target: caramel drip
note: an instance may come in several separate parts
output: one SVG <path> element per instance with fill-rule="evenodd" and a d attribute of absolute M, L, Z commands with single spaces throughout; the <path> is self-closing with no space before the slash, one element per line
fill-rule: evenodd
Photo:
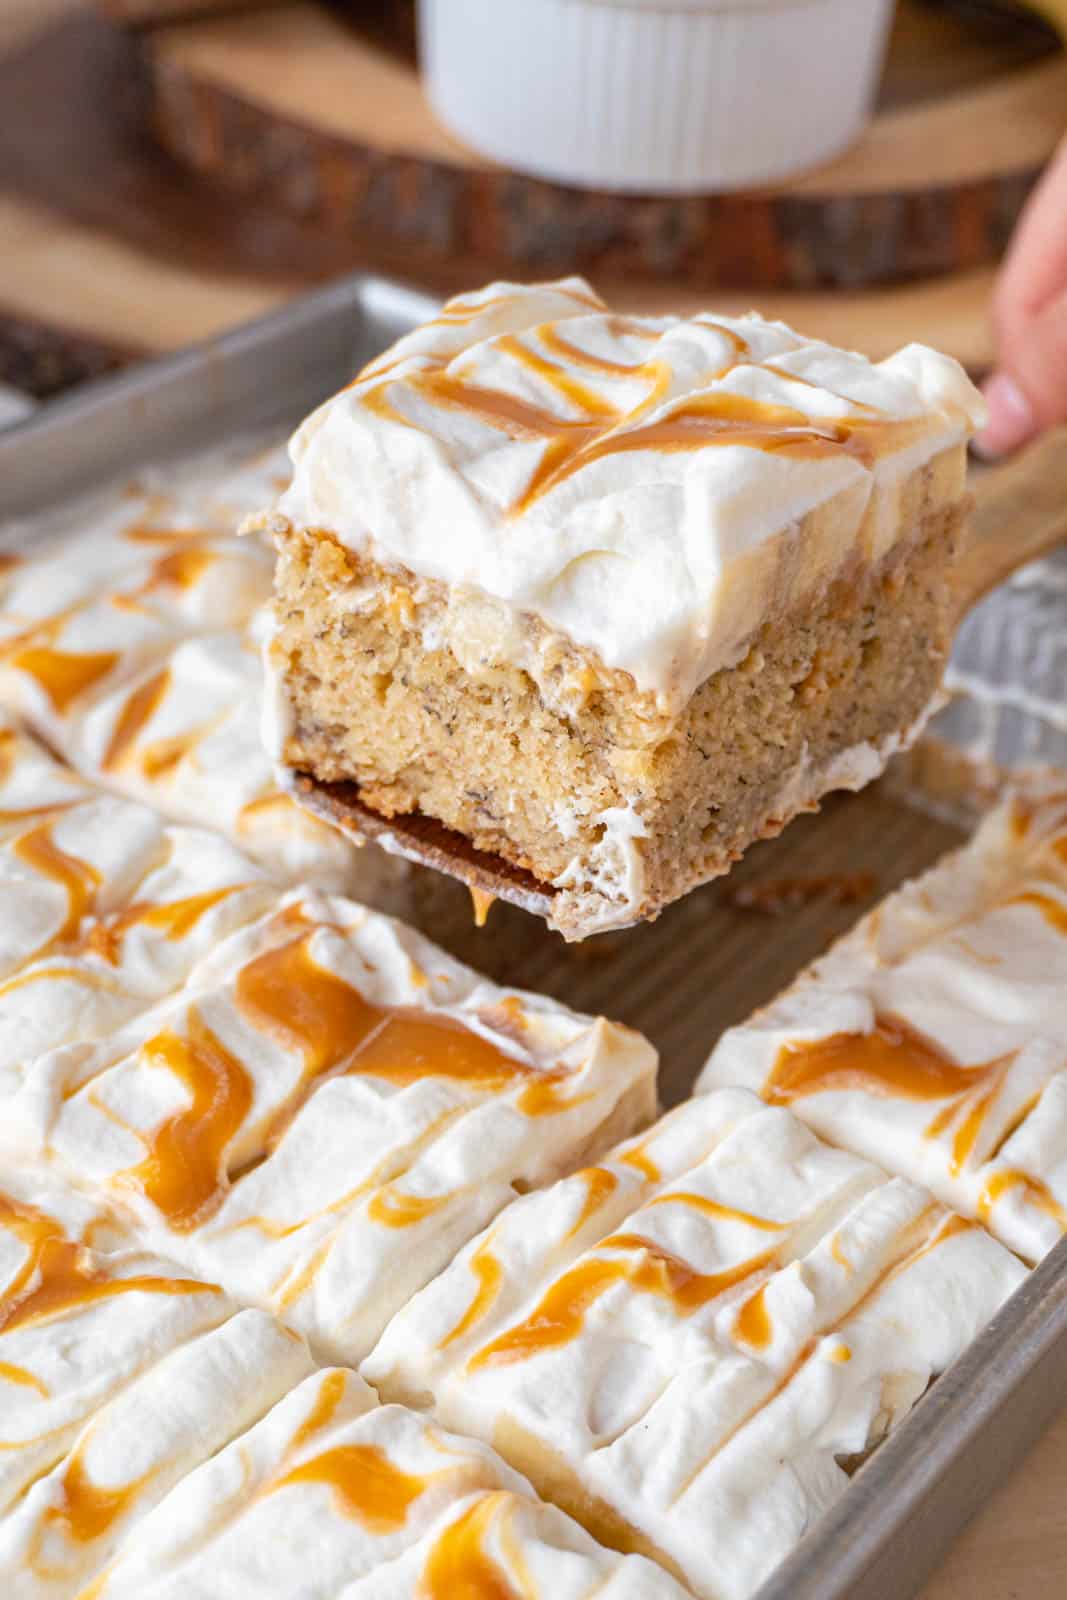
<path fill-rule="evenodd" d="M 1048 924 L 1060 934 L 1067 935 L 1067 906 L 1051 896 L 1035 891 L 1027 891 L 1015 897 L 1012 903 L 1029 905 L 1038 909 Z"/>
<path fill-rule="evenodd" d="M 485 926 L 490 910 L 495 902 L 496 896 L 471 884 L 469 890 L 472 903 L 475 927 L 480 928 Z"/>
<path fill-rule="evenodd" d="M 671 1191 L 653 1198 L 647 1203 L 649 1207 L 675 1203 L 682 1204 L 712 1218 L 727 1221 L 735 1221 L 762 1231 L 773 1232 L 783 1231 L 789 1224 L 762 1218 L 726 1205 L 702 1194 L 685 1191 Z"/>
<path fill-rule="evenodd" d="M 88 1544 L 102 1537 L 128 1510 L 144 1486 L 142 1479 L 108 1489 L 94 1483 L 86 1470 L 80 1450 L 76 1449 L 70 1456 L 63 1470 L 60 1482 L 62 1497 L 60 1504 L 49 1507 L 45 1514 L 46 1522 L 57 1527 L 68 1539 L 83 1544 Z"/>
<path fill-rule="evenodd" d="M 480 1497 L 440 1534 L 429 1551 L 418 1590 L 420 1600 L 529 1600 L 532 1590 L 519 1594 L 486 1547 L 486 1539 L 492 1524 L 512 1500 L 504 1491 L 496 1491 Z"/>
<path fill-rule="evenodd" d="M 982 1223 L 988 1223 L 996 1205 L 1005 1193 L 1017 1188 L 1023 1188 L 1026 1202 L 1050 1216 L 1061 1229 L 1067 1230 L 1067 1213 L 1057 1201 L 1048 1186 L 1035 1177 L 1016 1169 L 1005 1169 L 990 1176 L 983 1188 L 977 1204 L 977 1213 Z"/>
<path fill-rule="evenodd" d="M 659 1245 L 639 1234 L 621 1233 L 607 1238 L 598 1249 L 620 1253 L 623 1259 L 594 1256 L 583 1260 L 560 1278 L 546 1291 L 530 1316 L 487 1345 L 470 1360 L 469 1369 L 524 1360 L 546 1349 L 563 1347 L 581 1334 L 588 1311 L 609 1289 L 622 1282 L 637 1292 L 656 1295 L 669 1301 L 679 1315 L 688 1316 L 729 1290 L 775 1262 L 774 1251 L 765 1252 L 714 1273 L 702 1273 Z"/>
<path fill-rule="evenodd" d="M 143 1162 L 119 1175 L 121 1184 L 139 1189 L 177 1232 L 189 1232 L 205 1222 L 221 1203 L 229 1182 L 225 1164 L 227 1149 L 246 1120 L 253 1102 L 253 1085 L 245 1069 L 208 1028 L 195 1007 L 189 1007 L 185 1038 L 169 1031 L 161 1032 L 142 1047 L 143 1060 L 172 1074 L 189 1093 L 189 1104 L 165 1118 L 148 1140 L 148 1154 Z"/>
<path fill-rule="evenodd" d="M 622 1153 L 616 1158 L 619 1163 L 627 1165 L 633 1168 L 645 1179 L 651 1183 L 657 1183 L 663 1180 L 660 1169 L 648 1154 L 643 1144 Z"/>
<path fill-rule="evenodd" d="M 513 335 L 505 335 L 494 341 L 499 350 L 547 382 L 557 394 L 569 401 L 581 415 L 583 421 L 597 418 L 615 423 L 618 419 L 619 411 L 595 391 L 575 377 L 560 363 L 542 355 Z"/>
<path fill-rule="evenodd" d="M 772 1070 L 760 1093 L 770 1104 L 787 1105 L 810 1094 L 856 1090 L 882 1097 L 922 1101 L 945 1099 L 970 1093 L 1003 1066 L 1003 1058 L 966 1068 L 952 1061 L 930 1040 L 896 1017 L 880 1016 L 870 1034 L 840 1033 L 809 1042 L 785 1044 L 780 1050 Z"/>
<path fill-rule="evenodd" d="M 766 1283 L 742 1304 L 734 1323 L 734 1332 L 754 1349 L 761 1350 L 767 1348 L 773 1340 L 773 1326 L 766 1302 Z"/>
<path fill-rule="evenodd" d="M 320 1384 L 313 1406 L 295 1433 L 290 1443 L 289 1455 L 296 1454 L 313 1437 L 332 1422 L 347 1391 L 348 1379 L 344 1369 L 335 1369 L 326 1373 Z"/>
<path fill-rule="evenodd" d="M 370 1036 L 383 1025 L 386 1012 L 365 1000 L 357 990 L 314 960 L 310 947 L 312 934 L 305 934 L 256 958 L 242 969 L 236 981 L 236 1002 L 252 1024 L 287 1051 L 303 1057 L 305 1078 L 316 1078 L 347 1064 Z"/>
<path fill-rule="evenodd" d="M 19 650 L 11 659 L 13 667 L 33 678 L 44 691 L 57 714 L 63 716 L 75 700 L 107 676 L 120 660 L 119 653 L 113 652 L 72 653 L 44 646 L 32 646 Z"/>
<path fill-rule="evenodd" d="M 0 1361 L 0 1383 L 7 1382 L 17 1386 L 30 1388 L 37 1392 L 41 1398 L 48 1399 L 50 1395 L 50 1390 L 44 1382 L 29 1370 L 17 1365 L 4 1361 Z"/>
<path fill-rule="evenodd" d="M 216 559 L 216 553 L 210 549 L 191 544 L 171 551 L 156 560 L 146 581 L 137 593 L 148 594 L 162 588 L 171 587 L 184 590 L 193 588 Z"/>
<path fill-rule="evenodd" d="M 0 1193 L 0 1227 L 18 1239 L 26 1249 L 26 1259 L 0 1294 L 0 1333 L 44 1322 L 105 1299 L 132 1292 L 180 1295 L 218 1291 L 194 1280 L 147 1277 L 110 1278 L 105 1267 L 95 1263 L 89 1250 L 68 1238 L 58 1223 L 39 1210 Z"/>
<path fill-rule="evenodd" d="M 155 904 L 135 902 L 119 913 L 94 923 L 84 941 L 84 948 L 100 956 L 111 965 L 117 965 L 123 940 L 131 929 L 139 926 L 159 933 L 169 941 L 180 941 L 191 933 L 201 918 L 231 895 L 249 886 L 237 884 L 166 903 Z"/>
<path fill-rule="evenodd" d="M 156 712 L 167 694 L 171 677 L 169 669 L 163 669 L 130 693 L 115 724 L 102 764 L 103 771 L 113 771 L 122 765 L 130 749 Z"/>
<path fill-rule="evenodd" d="M 389 1183 L 379 1190 L 368 1206 L 368 1216 L 375 1222 L 394 1229 L 398 1229 L 416 1225 L 446 1205 L 454 1196 L 451 1192 L 429 1196 L 416 1196 L 397 1189 L 395 1185 Z"/>
<path fill-rule="evenodd" d="M 608 377 L 639 378 L 647 374 L 651 364 L 644 362 L 629 363 L 616 361 L 595 354 L 568 340 L 559 330 L 559 323 L 545 323 L 536 328 L 535 334 L 541 344 L 565 362 Z M 641 324 L 623 317 L 613 317 L 608 320 L 608 330 L 618 336 L 624 334 L 658 343 L 660 335 L 658 331 L 648 329 Z"/>
<path fill-rule="evenodd" d="M 835 1231 L 830 1242 L 830 1253 L 833 1259 L 844 1270 L 847 1275 L 851 1275 L 854 1270 L 853 1262 L 845 1254 L 841 1242 L 840 1233 Z"/>
<path fill-rule="evenodd" d="M 151 523 L 143 522 L 132 525 L 122 533 L 124 538 L 133 542 L 154 545 L 169 545 L 206 539 L 214 537 L 212 530 L 198 528 L 182 529 L 158 526 Z"/>
<path fill-rule="evenodd" d="M 479 1322 L 486 1316 L 498 1297 L 503 1277 L 503 1271 L 499 1261 L 489 1249 L 494 1240 L 490 1237 L 473 1252 L 468 1265 L 478 1284 L 475 1295 L 463 1316 L 450 1332 L 440 1343 L 439 1348 L 444 1349 L 461 1339 Z"/>
<path fill-rule="evenodd" d="M 443 1078 L 486 1093 L 502 1092 L 518 1083 L 526 1083 L 517 1101 L 520 1112 L 531 1117 L 549 1115 L 579 1102 L 567 1093 L 571 1074 L 564 1069 L 538 1071 L 506 1055 L 493 1044 L 449 1018 L 414 1014 L 394 1014 L 361 1045 L 351 1070 L 405 1087 L 428 1077 Z"/>
<path fill-rule="evenodd" d="M 272 1485 L 273 1492 L 292 1485 L 319 1483 L 328 1486 L 338 1510 L 345 1516 L 358 1522 L 370 1532 L 382 1535 L 394 1532 L 404 1525 L 412 1505 L 424 1492 L 430 1479 L 406 1473 L 393 1465 L 382 1449 L 373 1445 L 349 1444 L 337 1446 L 291 1469 Z"/>
<path fill-rule="evenodd" d="M 1001 1089 L 1003 1078 L 1003 1069 L 983 1091 L 951 1103 L 939 1112 L 924 1131 L 926 1138 L 938 1138 L 959 1114 L 964 1111 L 953 1138 L 948 1169 L 951 1176 L 958 1177 L 974 1149 L 989 1111 Z"/>
<path fill-rule="evenodd" d="M 586 1196 L 580 1213 L 574 1224 L 565 1237 L 565 1241 L 574 1238 L 584 1227 L 591 1217 L 597 1213 L 607 1199 L 617 1188 L 618 1180 L 614 1174 L 606 1169 L 598 1167 L 590 1167 L 575 1175 L 575 1181 L 582 1180 L 586 1186 Z"/>
<path fill-rule="evenodd" d="M 100 974 L 72 966 L 45 964 L 20 973 L 0 984 L 0 999 L 25 987 L 41 983 L 69 981 L 89 990 L 116 995 L 121 994 L 122 990 L 116 983 L 107 979 Z"/>
<path fill-rule="evenodd" d="M 102 880 L 99 872 L 90 864 L 62 850 L 54 841 L 51 822 L 46 822 L 21 836 L 13 846 L 14 855 L 36 872 L 60 886 L 67 894 L 67 912 L 61 927 L 49 942 L 48 948 L 71 941 L 77 933 L 82 921 L 91 909 Z"/>

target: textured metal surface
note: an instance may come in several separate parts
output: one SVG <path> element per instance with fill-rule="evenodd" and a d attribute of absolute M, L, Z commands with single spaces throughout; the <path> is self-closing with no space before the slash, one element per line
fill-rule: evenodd
<path fill-rule="evenodd" d="M 458 884 L 427 873 L 418 879 L 415 899 L 419 926 L 458 955 L 508 985 L 539 988 L 585 1010 L 603 1010 L 646 1031 L 662 1051 L 662 1098 L 670 1104 L 684 1097 L 718 1033 L 768 999 L 878 896 L 923 868 L 962 837 L 954 827 L 912 810 L 882 785 L 856 796 L 832 796 L 819 815 L 798 819 L 780 838 L 753 848 L 723 884 L 711 884 L 669 909 L 657 923 L 571 947 L 512 905 L 497 907 L 486 932 L 473 928 L 468 895 Z M 858 1473 L 850 1488 L 760 1592 L 759 1600 L 902 1600 L 915 1591 L 963 1524 L 1059 1407 L 1067 1377 L 1067 1243 L 1036 1271 L 984 1334 Z M 348 280 L 208 345 L 92 387 L 0 435 L 0 515 L 33 510 L 143 464 L 213 444 L 228 435 L 287 425 L 430 309 L 430 301 L 377 279 Z M 866 902 L 842 905 L 817 894 L 777 922 L 738 903 L 737 886 L 831 882 L 835 873 L 872 878 Z M 1045 604 L 1030 577 L 985 604 L 1002 608 Z M 1005 620 L 1003 649 L 1012 650 L 1013 630 Z M 971 636 L 965 634 L 962 670 L 968 670 Z"/>

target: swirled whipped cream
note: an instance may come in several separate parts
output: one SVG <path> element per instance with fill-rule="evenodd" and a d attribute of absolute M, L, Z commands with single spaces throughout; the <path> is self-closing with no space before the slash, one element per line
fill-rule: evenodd
<path fill-rule="evenodd" d="M 534 286 L 499 283 L 448 302 L 438 319 L 407 335 L 305 421 L 291 443 L 295 477 L 278 510 L 292 525 L 326 532 L 374 560 L 500 603 L 505 613 L 524 612 L 633 677 L 639 689 L 683 700 L 708 674 L 734 660 L 773 604 L 789 603 L 831 578 L 856 551 L 874 560 L 901 534 L 900 485 L 933 456 L 958 447 L 957 493 L 962 484 L 963 443 L 982 421 L 982 400 L 956 361 L 914 344 L 877 364 L 755 316 L 633 317 L 614 315 L 581 278 Z M 785 595 L 773 592 L 776 564 L 754 559 L 768 543 L 831 505 L 833 522 L 806 543 Z M 510 632 L 502 620 L 493 646 L 508 657 Z"/>

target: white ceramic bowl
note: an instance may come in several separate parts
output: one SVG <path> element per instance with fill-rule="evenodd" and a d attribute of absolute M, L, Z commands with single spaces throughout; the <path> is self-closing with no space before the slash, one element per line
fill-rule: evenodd
<path fill-rule="evenodd" d="M 426 87 L 437 114 L 465 143 L 499 163 L 546 178 L 589 187 L 645 192 L 726 190 L 776 180 L 816 165 L 845 147 L 864 126 L 877 84 L 894 0 L 420 0 L 420 52 Z"/>

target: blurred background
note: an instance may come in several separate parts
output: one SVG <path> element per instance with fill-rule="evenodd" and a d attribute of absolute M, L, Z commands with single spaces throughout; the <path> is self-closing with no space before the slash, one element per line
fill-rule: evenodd
<path fill-rule="evenodd" d="M 210 335 L 351 268 L 376 267 L 443 293 L 499 276 L 534 278 L 581 270 L 626 308 L 758 307 L 832 340 L 880 354 L 911 338 L 929 339 L 981 374 L 992 358 L 988 305 L 992 275 L 1022 204 L 1067 124 L 1067 64 L 1055 20 L 1065 0 L 1031 8 L 985 0 L 531 0 L 422 0 L 420 17 L 412 0 L 0 0 L 0 380 L 41 397 L 147 354 Z"/>

